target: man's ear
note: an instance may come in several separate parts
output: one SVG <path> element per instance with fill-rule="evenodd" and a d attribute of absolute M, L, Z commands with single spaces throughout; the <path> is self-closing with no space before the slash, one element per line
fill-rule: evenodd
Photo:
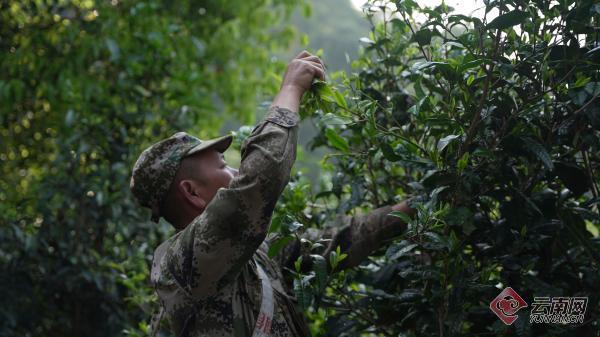
<path fill-rule="evenodd" d="M 194 180 L 189 180 L 183 179 L 178 184 L 178 188 L 184 200 L 190 205 L 199 211 L 203 211 L 206 205 L 206 201 L 200 196 L 198 184 Z"/>

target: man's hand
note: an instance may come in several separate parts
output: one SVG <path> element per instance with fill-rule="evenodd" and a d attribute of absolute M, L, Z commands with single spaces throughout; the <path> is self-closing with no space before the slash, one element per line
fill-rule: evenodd
<path fill-rule="evenodd" d="M 310 89 L 312 82 L 315 77 L 325 81 L 325 68 L 319 57 L 313 55 L 306 51 L 303 51 L 294 58 L 287 66 L 286 72 L 285 72 L 281 88 L 282 90 L 289 89 L 297 91 L 302 95 L 305 92 Z"/>
<path fill-rule="evenodd" d="M 307 51 L 303 51 L 294 58 L 287 66 L 283 79 L 280 91 L 273 101 L 271 105 L 289 109 L 296 112 L 298 111 L 301 97 L 310 87 L 315 78 L 325 80 L 325 68 L 320 58 L 311 54 Z"/>

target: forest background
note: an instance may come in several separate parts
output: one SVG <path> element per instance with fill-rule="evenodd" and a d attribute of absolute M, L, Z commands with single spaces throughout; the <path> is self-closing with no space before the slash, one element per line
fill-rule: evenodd
<path fill-rule="evenodd" d="M 233 131 L 236 141 L 227 158 L 235 167 L 241 142 L 265 112 L 279 85 L 286 61 L 304 47 L 319 53 L 329 68 L 329 84 L 317 83 L 304 100 L 300 153 L 289 185 L 280 200 L 270 231 L 281 235 L 272 255 L 306 228 L 319 227 L 339 214 L 357 214 L 416 195 L 418 214 L 413 220 L 396 213 L 409 225 L 405 233 L 390 240 L 359 267 L 337 270 L 343 252 L 334 252 L 326 262 L 318 258 L 319 242 L 305 242 L 305 255 L 288 274 L 315 336 L 587 335 L 600 332 L 599 215 L 600 116 L 599 31 L 600 6 L 592 1 L 491 1 L 479 4 L 480 13 L 470 17 L 446 5 L 405 1 L 371 1 L 360 11 L 346 0 L 113 1 L 6 1 L 0 3 L 0 336 L 147 336 L 149 319 L 158 305 L 148 278 L 153 249 L 174 232 L 167 223 L 153 224 L 128 191 L 131 166 L 143 148 L 182 129 L 206 139 Z M 506 285 L 515 288 L 530 303 L 534 296 L 587 296 L 588 306 L 583 324 L 529 324 L 529 309 L 511 326 L 504 326 L 486 306 Z"/>

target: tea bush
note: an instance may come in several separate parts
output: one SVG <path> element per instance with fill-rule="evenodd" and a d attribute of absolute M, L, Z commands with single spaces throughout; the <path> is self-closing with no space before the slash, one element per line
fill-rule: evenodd
<path fill-rule="evenodd" d="M 292 32 L 284 20 L 296 2 L 285 0 L 261 1 L 88 1 L 32 1 L 0 1 L 0 336 L 89 336 L 146 335 L 150 315 L 157 304 L 149 280 L 149 268 L 154 248 L 171 234 L 169 225 L 151 223 L 148 212 L 134 201 L 128 189 L 132 166 L 143 149 L 158 140 L 183 129 L 202 138 L 217 136 L 225 116 L 251 122 L 259 95 L 271 95 L 277 88 L 277 82 L 269 74 L 282 72 L 282 64 L 271 62 L 271 54 L 289 42 Z"/>
<path fill-rule="evenodd" d="M 286 225 L 275 230 L 285 235 L 309 227 L 320 227 L 335 214 L 353 214 L 395 202 L 409 195 L 418 197 L 413 206 L 418 210 L 414 220 L 397 213 L 409 226 L 400 237 L 390 238 L 387 248 L 378 250 L 359 267 L 329 274 L 316 262 L 312 271 L 293 270 L 299 302 L 306 307 L 315 336 L 402 336 L 511 335 L 527 336 L 594 335 L 599 329 L 599 230 L 600 100 L 600 50 L 598 30 L 600 6 L 592 1 L 487 1 L 483 18 L 454 14 L 452 8 L 443 4 L 434 8 L 420 7 L 415 0 L 397 1 L 369 1 L 364 10 L 373 27 L 370 36 L 361 39 L 365 54 L 354 62 L 355 73 L 343 78 L 338 89 L 322 83 L 315 85 L 313 96 L 304 101 L 306 110 L 322 132 L 313 140 L 313 147 L 328 147 L 334 152 L 322 164 L 331 174 L 313 194 L 301 178 L 293 183 L 284 196 L 280 217 Z M 537 296 L 583 296 L 589 298 L 584 324 L 529 324 L 528 309 L 519 311 L 520 318 L 511 326 L 504 325 L 489 309 L 489 303 L 508 285 L 517 291 L 529 304 Z"/>

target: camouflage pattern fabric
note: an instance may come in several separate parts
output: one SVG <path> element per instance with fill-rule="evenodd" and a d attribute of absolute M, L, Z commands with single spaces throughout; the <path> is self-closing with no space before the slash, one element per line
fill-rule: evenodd
<path fill-rule="evenodd" d="M 299 237 L 315 242 L 321 240 L 325 241 L 325 248 L 318 254 L 329 260 L 329 254 L 339 246 L 342 252 L 348 255 L 340 264 L 338 268 L 342 269 L 356 266 L 366 259 L 372 252 L 382 246 L 384 242 L 399 235 L 405 230 L 406 226 L 399 218 L 389 215 L 392 211 L 392 206 L 383 206 L 367 213 L 351 216 L 339 215 L 334 219 L 326 223 L 323 229 L 309 228 Z M 294 263 L 300 255 L 306 255 L 303 259 L 303 269 L 309 267 L 311 259 L 308 255 L 316 252 L 303 252 L 299 240 L 295 240 L 289 244 L 275 257 L 277 264 L 284 268 L 294 269 Z M 270 243 L 276 240 L 276 236 L 271 236 L 266 240 Z"/>
<path fill-rule="evenodd" d="M 296 156 L 298 114 L 289 110 L 273 107 L 264 120 L 255 127 L 242 146 L 242 159 L 238 175 L 227 188 L 221 188 L 203 213 L 185 228 L 160 245 L 155 251 L 151 275 L 151 279 L 175 336 L 224 336 L 251 337 L 261 303 L 261 282 L 258 276 L 257 263 L 262 266 L 272 283 L 275 306 L 271 332 L 271 336 L 310 336 L 308 326 L 293 294 L 282 274 L 282 267 L 291 265 L 300 253 L 298 241 L 288 245 L 277 259 L 270 259 L 267 254 L 272 237 L 265 240 L 275 203 L 289 180 L 289 175 Z M 349 255 L 343 268 L 357 264 L 386 239 L 400 233 L 403 229 L 398 218 L 390 216 L 391 206 L 385 206 L 365 215 L 339 217 L 323 232 L 310 230 L 305 233 L 314 240 L 323 236 L 333 239 L 322 254 L 326 255 L 340 245 Z"/>
<path fill-rule="evenodd" d="M 229 187 L 220 189 L 201 215 L 186 227 L 158 247 L 155 253 L 152 269 L 151 278 L 176 336 L 251 336 L 261 299 L 261 285 L 257 275 L 256 262 L 261 264 L 272 281 L 275 303 L 275 310 L 272 327 L 272 336 L 308 336 L 309 332 L 292 296 L 288 295 L 281 284 L 282 275 L 277 265 L 267 257 L 265 239 L 276 202 L 288 181 L 291 169 L 296 157 L 298 114 L 289 110 L 273 107 L 262 122 L 257 125 L 242 146 L 242 158 L 238 176 L 233 179 Z"/>

